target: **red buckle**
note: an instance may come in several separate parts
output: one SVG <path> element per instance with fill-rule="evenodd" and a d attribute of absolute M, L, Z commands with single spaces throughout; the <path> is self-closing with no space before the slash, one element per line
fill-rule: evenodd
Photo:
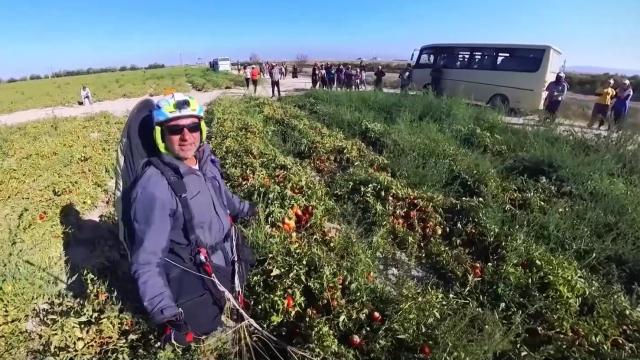
<path fill-rule="evenodd" d="M 193 336 L 194 338 L 193 332 L 190 331 L 186 333 L 185 337 L 185 341 L 188 343 L 192 343 L 193 341 Z"/>

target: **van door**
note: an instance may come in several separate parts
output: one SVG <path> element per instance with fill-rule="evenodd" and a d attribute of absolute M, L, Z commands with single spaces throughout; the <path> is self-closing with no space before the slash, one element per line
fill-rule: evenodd
<path fill-rule="evenodd" d="M 415 89 L 422 89 L 425 87 L 429 87 L 431 80 L 430 73 L 436 60 L 435 49 L 431 48 L 422 48 L 413 67 L 412 74 L 412 83 Z"/>

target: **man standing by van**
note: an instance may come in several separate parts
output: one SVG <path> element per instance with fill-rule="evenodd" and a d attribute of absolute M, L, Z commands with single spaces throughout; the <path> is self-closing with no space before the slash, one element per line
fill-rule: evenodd
<path fill-rule="evenodd" d="M 547 93 L 545 109 L 548 115 L 544 119 L 548 119 L 553 123 L 556 119 L 556 114 L 565 95 L 566 95 L 569 86 L 565 80 L 565 73 L 560 72 L 556 75 L 556 79 L 548 84 L 545 89 Z"/>

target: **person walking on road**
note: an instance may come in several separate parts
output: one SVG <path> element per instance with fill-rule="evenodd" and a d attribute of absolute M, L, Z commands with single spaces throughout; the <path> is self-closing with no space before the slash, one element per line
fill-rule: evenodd
<path fill-rule="evenodd" d="M 316 89 L 317 85 L 319 81 L 319 76 L 320 78 L 318 65 L 317 63 L 313 65 L 311 75 L 312 89 Z"/>
<path fill-rule="evenodd" d="M 623 124 L 626 118 L 630 104 L 630 100 L 633 96 L 633 92 L 629 79 L 622 80 L 622 85 L 619 86 L 616 91 L 615 101 L 612 107 L 613 117 L 613 122 L 616 129 L 618 131 Z"/>
<path fill-rule="evenodd" d="M 354 82 L 354 87 L 356 91 L 360 91 L 361 85 L 361 77 L 359 69 L 358 70 L 357 68 L 353 70 Z"/>
<path fill-rule="evenodd" d="M 254 65 L 252 65 L 252 68 L 250 73 L 251 81 L 254 87 L 254 94 L 258 93 L 257 92 L 257 88 L 259 79 L 260 78 L 261 70 Z"/>
<path fill-rule="evenodd" d="M 557 116 L 557 112 L 560 106 L 563 99 L 567 92 L 569 87 L 565 79 L 565 74 L 561 72 L 556 75 L 556 79 L 548 84 L 545 89 L 547 93 L 545 101 L 545 110 L 547 114 L 545 117 L 545 120 L 555 121 Z"/>
<path fill-rule="evenodd" d="M 243 68 L 244 78 L 246 86 L 246 90 L 248 91 L 250 86 L 251 78 L 251 69 L 249 69 L 247 65 L 244 65 Z"/>
<path fill-rule="evenodd" d="M 275 97 L 275 90 L 277 87 L 278 97 L 279 99 L 281 96 L 280 84 L 280 80 L 284 73 L 282 66 L 276 63 L 273 63 L 272 66 L 271 86 L 272 92 L 272 98 Z"/>
<path fill-rule="evenodd" d="M 382 66 L 378 66 L 376 71 L 374 73 L 375 78 L 374 82 L 374 86 L 375 90 L 379 91 L 383 91 L 383 79 L 386 75 L 386 73 L 382 70 Z"/>
<path fill-rule="evenodd" d="M 292 78 L 298 78 L 298 68 L 296 64 L 294 64 L 292 68 Z"/>
<path fill-rule="evenodd" d="M 609 129 L 611 129 L 611 124 L 607 121 L 612 100 L 615 98 L 616 92 L 612 87 L 614 83 L 614 79 L 609 79 L 604 83 L 602 88 L 596 90 L 596 94 L 598 97 L 593 107 L 591 115 L 591 119 L 587 125 L 590 129 L 594 125 L 596 121 L 599 121 L 598 130 L 602 127 L 606 121 L 608 124 Z"/>
<path fill-rule="evenodd" d="M 412 72 L 411 65 L 412 64 L 408 63 L 405 69 L 402 70 L 399 75 L 400 83 L 400 88 L 402 93 L 407 93 L 408 91 L 408 87 L 410 86 L 412 78 Z"/>

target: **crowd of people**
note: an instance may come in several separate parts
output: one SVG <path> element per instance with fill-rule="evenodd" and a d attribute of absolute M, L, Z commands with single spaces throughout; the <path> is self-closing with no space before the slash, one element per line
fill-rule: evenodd
<path fill-rule="evenodd" d="M 596 92 L 597 99 L 593 107 L 590 120 L 586 127 L 592 128 L 595 123 L 598 122 L 598 130 L 607 124 L 607 130 L 619 130 L 627 117 L 629 110 L 630 102 L 634 92 L 628 79 L 623 79 L 616 85 L 615 79 L 607 79 Z M 556 79 L 548 84 L 545 89 L 547 93 L 544 108 L 547 114 L 544 119 L 555 121 L 559 108 L 569 89 L 569 85 L 566 80 L 565 74 L 561 72 L 557 74 Z"/>

